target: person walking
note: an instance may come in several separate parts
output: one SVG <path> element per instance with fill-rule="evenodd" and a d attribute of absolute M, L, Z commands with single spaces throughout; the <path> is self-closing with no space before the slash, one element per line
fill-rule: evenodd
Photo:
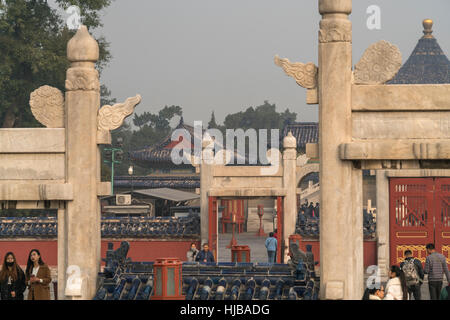
<path fill-rule="evenodd" d="M 426 244 L 426 248 L 428 255 L 426 259 L 424 273 L 428 275 L 428 281 L 430 296 L 430 300 L 438 300 L 440 295 L 443 284 L 443 274 L 446 274 L 447 282 L 450 283 L 450 276 L 449 271 L 447 265 L 445 256 L 435 251 L 435 247 L 433 243 Z"/>
<path fill-rule="evenodd" d="M 421 300 L 421 286 L 423 282 L 424 277 L 424 273 L 421 262 L 413 257 L 411 250 L 404 251 L 405 259 L 400 265 L 401 269 L 405 275 L 405 279 L 407 284 L 408 292 L 409 294 L 414 296 L 414 300 Z"/>
<path fill-rule="evenodd" d="M 196 247 L 196 245 L 193 241 L 193 243 L 191 243 L 191 246 L 187 253 L 187 261 L 190 262 L 195 262 L 196 257 L 199 251 Z"/>
<path fill-rule="evenodd" d="M 274 234 L 272 231 L 270 234 L 269 232 L 269 236 L 265 241 L 265 246 L 267 250 L 268 258 L 268 262 L 271 263 L 275 263 L 277 246 L 278 243 L 276 237 L 275 239 Z"/>
<path fill-rule="evenodd" d="M 49 285 L 51 281 L 51 275 L 49 267 L 42 260 L 40 252 L 36 248 L 30 251 L 29 255 L 25 275 L 26 273 L 26 283 L 29 289 L 28 296 L 28 300 L 50 300 L 50 289 Z"/>
<path fill-rule="evenodd" d="M 390 278 L 386 285 L 385 291 L 385 295 L 384 300 L 408 300 L 408 291 L 404 274 L 401 270 L 399 266 L 394 265 L 390 267 L 389 276 Z"/>
<path fill-rule="evenodd" d="M 213 254 L 209 251 L 209 244 L 205 243 L 203 246 L 203 250 L 200 251 L 196 256 L 196 261 L 203 262 L 201 263 L 215 262 Z"/>
<path fill-rule="evenodd" d="M 8 252 L 5 256 L 1 272 L 0 273 L 0 282 L 1 300 L 24 300 L 24 292 L 26 288 L 25 279 L 25 274 L 18 264 L 17 264 L 15 256 L 12 252 Z"/>

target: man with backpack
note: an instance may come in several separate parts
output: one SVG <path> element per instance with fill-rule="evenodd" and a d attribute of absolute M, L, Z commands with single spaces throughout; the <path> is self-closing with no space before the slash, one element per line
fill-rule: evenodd
<path fill-rule="evenodd" d="M 412 252 L 409 250 L 404 251 L 405 260 L 400 265 L 400 267 L 403 272 L 404 273 L 408 290 L 408 293 L 414 295 L 414 300 L 421 300 L 421 286 L 423 282 L 424 277 L 424 273 L 421 262 L 417 259 L 412 256 Z"/>

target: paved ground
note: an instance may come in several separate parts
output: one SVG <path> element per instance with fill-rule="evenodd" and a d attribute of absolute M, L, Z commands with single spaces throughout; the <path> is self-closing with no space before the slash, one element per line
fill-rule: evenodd
<path fill-rule="evenodd" d="M 424 300 L 430 300 L 430 297 L 428 285 L 428 281 L 426 280 L 425 280 L 421 287 L 421 299 Z M 446 280 L 444 278 L 443 283 L 443 287 L 447 284 Z M 384 288 L 386 286 L 386 282 L 384 282 L 383 284 Z M 411 296 L 411 300 L 414 300 L 413 296 L 412 298 Z"/>
<path fill-rule="evenodd" d="M 266 237 L 258 237 L 253 233 L 241 233 L 236 236 L 238 246 L 239 245 L 249 245 L 251 252 L 251 262 L 267 262 L 267 252 L 265 248 L 264 244 Z M 219 236 L 219 262 L 231 262 L 231 250 L 226 248 L 230 242 L 231 238 L 231 234 L 224 234 L 220 233 Z M 428 282 L 427 281 L 421 286 L 422 298 L 424 300 L 429 300 Z M 55 268 L 51 268 L 52 278 L 55 282 L 57 278 L 56 270 Z M 51 299 L 54 300 L 54 288 L 51 284 Z M 316 273 L 320 275 L 319 267 L 316 267 Z M 24 296 L 27 297 L 28 291 L 27 289 Z M 444 279 L 443 283 L 444 285 L 448 282 Z M 384 281 L 383 286 L 387 285 Z M 365 283 L 367 279 L 366 277 Z"/>
<path fill-rule="evenodd" d="M 253 234 L 255 233 L 242 233 L 236 235 L 237 245 L 249 245 L 251 252 L 251 262 L 267 262 L 267 252 L 265 248 L 264 244 L 266 237 L 258 237 Z M 220 233 L 219 236 L 219 262 L 231 262 L 231 250 L 225 247 L 229 245 L 231 238 L 231 234 L 228 233 L 224 234 Z M 426 279 L 424 283 L 421 287 L 422 300 L 429 300 L 430 298 L 428 287 L 428 282 Z M 319 268 L 316 268 L 317 275 L 320 275 Z M 444 287 L 447 283 L 444 278 L 443 285 Z M 382 283 L 385 287 L 386 282 Z M 368 279 L 366 277 L 365 281 Z"/>
<path fill-rule="evenodd" d="M 266 262 L 268 261 L 266 249 L 264 245 L 266 237 L 259 237 L 255 236 L 255 233 L 241 233 L 236 235 L 237 245 L 248 245 L 250 248 L 250 254 L 251 262 Z M 220 232 L 219 237 L 219 242 L 218 246 L 219 252 L 219 262 L 231 262 L 231 249 L 226 248 L 229 244 L 231 240 L 231 233 L 221 234 Z"/>

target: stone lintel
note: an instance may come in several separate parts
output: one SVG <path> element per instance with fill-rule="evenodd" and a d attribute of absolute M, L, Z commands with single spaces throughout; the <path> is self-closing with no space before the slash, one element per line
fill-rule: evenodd
<path fill-rule="evenodd" d="M 8 153 L 4 154 L 0 153 L 0 180 L 17 180 L 27 180 L 65 180 L 65 157 L 63 153 L 50 153 L 46 154 L 42 153 Z"/>
<path fill-rule="evenodd" d="M 373 141 L 345 143 L 339 146 L 340 158 L 343 160 L 445 160 L 450 159 L 450 140 L 371 140 Z"/>
<path fill-rule="evenodd" d="M 68 201 L 73 200 L 73 186 L 70 184 L 42 184 L 24 183 L 12 184 L 0 183 L 0 200 L 5 201 L 31 201 L 54 200 Z"/>
<path fill-rule="evenodd" d="M 450 84 L 419 84 L 415 85 L 352 85 L 352 110 L 355 111 L 450 111 Z"/>
<path fill-rule="evenodd" d="M 221 197 L 269 197 L 286 196 L 287 190 L 283 188 L 248 188 L 230 189 L 222 188 L 218 189 L 214 188 L 208 191 L 208 196 Z"/>
<path fill-rule="evenodd" d="M 0 129 L 0 153 L 65 153 L 65 128 L 31 128 L 33 129 L 25 128 L 17 128 L 11 129 Z"/>
<path fill-rule="evenodd" d="M 386 177 L 450 177 L 450 169 L 409 169 L 405 170 L 386 170 L 385 173 Z"/>
<path fill-rule="evenodd" d="M 394 160 L 362 160 L 361 163 L 361 169 L 366 170 L 392 169 L 401 169 L 405 170 L 412 169 L 420 169 L 420 164 L 418 160 L 400 160 L 402 161 Z"/>
<path fill-rule="evenodd" d="M 216 177 L 259 177 L 264 176 L 264 169 L 270 170 L 271 166 L 229 166 L 231 167 L 223 166 L 213 166 L 213 176 Z M 273 177 L 276 176 L 283 176 L 281 160 L 280 160 L 278 171 L 275 173 L 267 176 Z"/>

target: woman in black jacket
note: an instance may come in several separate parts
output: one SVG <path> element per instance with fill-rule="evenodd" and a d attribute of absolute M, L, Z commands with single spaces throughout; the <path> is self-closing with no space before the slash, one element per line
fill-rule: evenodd
<path fill-rule="evenodd" d="M 23 271 L 17 263 L 15 256 L 12 252 L 8 252 L 5 256 L 1 272 L 0 273 L 0 280 L 1 300 L 24 300 L 24 296 L 23 294 L 26 288 L 25 275 Z"/>

